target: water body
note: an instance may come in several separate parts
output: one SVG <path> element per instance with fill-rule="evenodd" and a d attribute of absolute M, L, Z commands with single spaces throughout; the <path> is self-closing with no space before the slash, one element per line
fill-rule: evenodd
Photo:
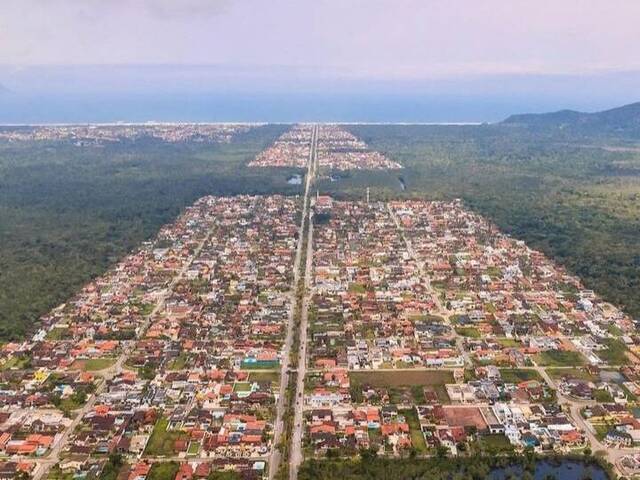
<path fill-rule="evenodd" d="M 610 480 L 607 474 L 601 467 L 576 461 L 568 460 L 564 460 L 557 462 L 543 460 L 537 462 L 535 471 L 532 476 L 536 480 L 545 480 L 548 478 L 555 478 L 558 480 Z M 494 480 L 502 480 L 521 479 L 524 472 L 521 466 L 513 466 L 493 470 L 489 475 L 487 479 Z"/>
<path fill-rule="evenodd" d="M 514 112 L 531 111 L 525 106 L 499 100 L 493 103 L 481 98 L 474 102 L 452 97 L 448 98 L 429 96 L 356 94 L 345 95 L 277 94 L 209 94 L 187 93 L 150 94 L 128 93 L 86 95 L 80 94 L 22 95 L 0 92 L 0 124 L 45 123 L 128 122 L 162 121 L 171 122 L 296 122 L 300 121 L 389 122 L 477 122 L 502 120 Z"/>
<path fill-rule="evenodd" d="M 404 180 L 403 177 L 398 177 L 398 180 L 400 184 L 401 190 L 404 191 L 406 190 L 406 185 Z"/>
<path fill-rule="evenodd" d="M 294 174 L 296 175 L 289 176 L 287 179 L 287 183 L 291 185 L 301 185 L 302 183 L 302 176 L 299 174 Z"/>

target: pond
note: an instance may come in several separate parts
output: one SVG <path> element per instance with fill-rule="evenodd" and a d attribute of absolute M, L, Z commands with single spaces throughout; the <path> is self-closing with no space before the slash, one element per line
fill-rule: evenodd
<path fill-rule="evenodd" d="M 564 460 L 556 461 L 541 460 L 536 463 L 536 469 L 533 478 L 536 480 L 545 480 L 553 478 L 560 480 L 610 480 L 607 474 L 600 466 L 593 464 L 589 464 L 572 460 Z M 491 472 L 488 478 L 492 480 L 505 480 L 518 479 L 522 478 L 523 470 L 521 466 L 513 466 L 495 469 Z"/>

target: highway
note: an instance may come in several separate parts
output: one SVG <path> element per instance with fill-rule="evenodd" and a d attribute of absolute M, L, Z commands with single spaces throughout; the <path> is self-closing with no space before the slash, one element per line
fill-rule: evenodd
<path fill-rule="evenodd" d="M 295 315 L 301 268 L 302 251 L 305 246 L 304 230 L 307 219 L 311 222 L 310 203 L 310 192 L 316 170 L 316 150 L 318 129 L 316 125 L 312 132 L 309 157 L 298 242 L 294 264 L 294 277 L 292 282 L 291 305 L 286 337 L 283 349 L 278 400 L 276 406 L 276 413 L 271 454 L 269 460 L 268 478 L 273 480 L 280 464 L 280 452 L 276 447 L 281 442 L 284 424 L 283 419 L 286 408 L 286 394 L 288 386 L 290 356 L 295 334 Z M 78 410 L 71 424 L 63 433 L 47 456 L 35 460 L 34 480 L 45 478 L 50 468 L 61 460 L 60 456 L 67 446 L 71 434 L 81 422 L 83 417 L 92 410 L 100 394 L 105 391 L 108 382 L 123 371 L 125 362 L 135 347 L 135 341 L 129 341 L 125 345 L 117 360 L 111 367 L 99 372 L 102 379 L 95 392 L 89 398 L 83 407 Z M 148 329 L 154 316 L 164 308 L 165 302 L 174 287 L 182 278 L 211 236 L 212 232 L 208 232 L 181 269 L 168 285 L 159 298 L 153 310 L 146 318 L 140 329 L 141 335 Z M 298 374 L 296 388 L 297 392 L 303 391 L 306 341 L 306 329 L 309 295 L 304 295 L 302 314 L 301 336 L 300 341 L 301 349 L 299 354 L 301 369 Z M 302 460 L 301 440 L 302 436 L 302 421 L 298 420 L 294 435 L 298 440 L 292 444 L 292 461 L 296 461 L 295 473 Z M 307 238 L 307 260 L 304 273 L 304 288 L 308 291 L 312 258 L 312 228 L 309 228 Z M 302 404 L 296 403 L 296 415 L 302 418 Z M 205 456 L 204 461 L 214 459 Z M 161 459 L 148 459 L 153 462 Z"/>
<path fill-rule="evenodd" d="M 311 286 L 313 243 L 312 242 L 313 232 L 312 215 L 310 212 L 307 245 L 307 252 L 305 272 L 305 295 L 304 293 L 299 332 L 299 341 L 298 364 L 296 390 L 294 404 L 294 422 L 292 438 L 290 465 L 290 474 L 289 478 L 293 480 L 297 479 L 297 475 L 298 469 L 303 459 L 303 454 L 302 439 L 304 431 L 304 381 L 306 373 L 307 359 L 306 353 L 308 318 L 308 314 L 311 297 Z"/>
<path fill-rule="evenodd" d="M 311 286 L 313 258 L 313 213 L 310 209 L 308 213 L 308 224 L 306 249 L 306 259 L 304 275 L 303 300 L 299 330 L 299 338 L 298 365 L 296 381 L 296 389 L 294 401 L 294 419 L 290 453 L 289 474 L 290 480 L 297 480 L 298 469 L 303 460 L 303 447 L 302 443 L 304 431 L 304 382 L 306 373 L 307 359 L 306 351 L 307 339 L 308 315 L 312 291 Z M 311 177 L 315 176 L 317 164 L 317 126 L 315 140 L 312 149 Z"/>

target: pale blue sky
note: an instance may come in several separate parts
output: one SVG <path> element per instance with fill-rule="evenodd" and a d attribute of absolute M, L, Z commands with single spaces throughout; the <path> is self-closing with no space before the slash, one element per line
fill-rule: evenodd
<path fill-rule="evenodd" d="M 488 105 L 484 118 L 479 104 L 472 111 L 474 120 L 493 119 L 513 109 L 535 110 L 570 107 L 592 110 L 640 100 L 640 0 L 0 0 L 0 82 L 14 94 L 57 94 L 92 95 L 96 93 L 159 94 L 269 94 L 340 93 L 402 95 L 406 99 L 416 94 L 425 105 L 429 98 L 452 98 L 461 106 L 467 99 Z"/>
<path fill-rule="evenodd" d="M 394 78 L 417 78 L 471 74 L 532 73 L 590 73 L 603 71 L 640 69 L 639 39 L 640 2 L 633 0 L 116 0 L 1 0 L 0 5 L 0 64 L 22 65 L 45 64 L 221 64 L 229 66 L 280 66 L 314 68 L 329 76 L 334 74 Z"/>

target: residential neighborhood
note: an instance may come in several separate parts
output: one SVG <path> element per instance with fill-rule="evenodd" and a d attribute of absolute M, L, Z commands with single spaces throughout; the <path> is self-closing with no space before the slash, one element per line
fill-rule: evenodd
<path fill-rule="evenodd" d="M 338 125 L 324 124 L 318 126 L 317 139 L 313 138 L 313 124 L 300 124 L 287 131 L 271 146 L 257 156 L 248 166 L 253 167 L 288 167 L 305 168 L 309 157 L 312 143 L 317 143 L 316 147 L 319 167 L 326 171 L 367 170 L 393 170 L 402 168 L 400 164 L 389 159 L 380 153 L 372 150 L 365 143 Z"/>
<path fill-rule="evenodd" d="M 143 480 L 163 471 L 164 478 L 187 480 L 229 471 L 245 479 L 272 479 L 288 440 L 293 476 L 301 459 L 351 457 L 368 450 L 387 457 L 457 455 L 480 451 L 496 455 L 508 452 L 570 453 L 599 452 L 622 474 L 640 474 L 640 411 L 635 407 L 640 390 L 640 341 L 634 321 L 544 255 L 503 232 L 459 201 L 339 199 L 309 190 L 317 169 L 395 169 L 400 167 L 337 126 L 296 125 L 248 164 L 253 167 L 280 166 L 307 168 L 305 196 L 203 196 L 157 234 L 42 318 L 37 332 L 28 340 L 0 345 L 0 477 L 93 479 L 115 468 L 120 479 Z"/>
<path fill-rule="evenodd" d="M 194 142 L 215 143 L 228 143 L 237 134 L 249 131 L 253 127 L 260 124 L 217 124 L 195 123 L 150 123 L 143 124 L 116 124 L 84 125 L 9 126 L 0 126 L 0 139 L 12 142 L 27 141 L 68 141 L 77 146 L 98 145 L 117 142 L 145 139 L 154 139 L 170 143 Z"/>
<path fill-rule="evenodd" d="M 637 441 L 638 411 L 629 407 L 638 394 L 638 340 L 632 320 L 581 285 L 580 281 L 522 242 L 510 238 L 479 216 L 467 210 L 461 202 L 392 201 L 388 202 L 342 201 L 319 195 L 315 200 L 313 279 L 305 388 L 305 454 L 317 457 L 329 453 L 349 456 L 363 448 L 373 448 L 381 455 L 400 456 L 411 450 L 421 455 L 443 446 L 453 455 L 479 447 L 563 453 L 603 449 L 621 471 L 629 471 L 638 458 L 626 456 Z"/>
<path fill-rule="evenodd" d="M 78 295 L 43 319 L 42 329 L 28 342 L 2 346 L 2 394 L 0 449 L 11 460 L 35 473 L 51 463 L 85 476 L 102 468 L 108 455 L 119 454 L 130 460 L 133 479 L 140 463 L 177 460 L 200 460 L 208 471 L 230 469 L 242 472 L 245 478 L 261 477 L 272 445 L 273 413 L 280 376 L 279 368 L 285 325 L 289 319 L 293 255 L 296 242 L 296 197 L 243 197 L 227 198 L 204 197 L 185 211 L 174 223 L 163 228 L 157 238 L 123 260 L 106 275 L 90 283 Z"/>

